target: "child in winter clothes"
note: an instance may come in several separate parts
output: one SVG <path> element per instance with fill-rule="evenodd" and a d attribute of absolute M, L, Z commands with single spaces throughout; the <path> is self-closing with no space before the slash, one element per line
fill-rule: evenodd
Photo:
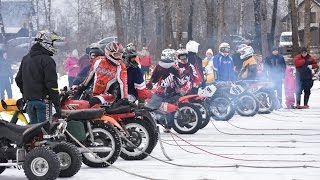
<path fill-rule="evenodd" d="M 202 65 L 204 69 L 206 78 L 205 78 L 207 83 L 210 83 L 215 81 L 216 77 L 215 70 L 214 72 L 213 59 L 213 53 L 212 49 L 208 49 L 206 53 L 206 58 L 202 60 Z"/>
<path fill-rule="evenodd" d="M 69 55 L 65 61 L 64 66 L 65 69 L 68 74 L 69 87 L 73 87 L 72 86 L 73 81 L 78 74 L 80 70 L 80 66 L 78 64 L 78 52 L 75 48 L 75 50 L 73 50 L 71 55 Z"/>
<path fill-rule="evenodd" d="M 285 100 L 286 106 L 289 110 L 290 109 L 294 108 L 295 102 L 296 83 L 295 76 L 296 71 L 295 67 L 291 66 L 287 66 L 286 71 L 284 84 L 285 92 Z"/>

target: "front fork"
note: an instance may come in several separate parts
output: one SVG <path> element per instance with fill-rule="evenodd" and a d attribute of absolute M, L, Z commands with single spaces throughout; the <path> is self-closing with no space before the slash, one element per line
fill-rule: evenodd
<path fill-rule="evenodd" d="M 89 133 L 90 141 L 93 143 L 95 143 L 94 138 L 92 127 L 90 121 L 87 121 L 87 128 Z"/>

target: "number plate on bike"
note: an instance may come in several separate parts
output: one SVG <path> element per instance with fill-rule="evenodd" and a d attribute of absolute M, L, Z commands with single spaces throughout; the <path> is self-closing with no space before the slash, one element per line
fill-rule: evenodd
<path fill-rule="evenodd" d="M 230 90 L 230 94 L 237 95 L 242 94 L 244 92 L 244 88 L 240 85 L 235 85 L 231 87 Z"/>

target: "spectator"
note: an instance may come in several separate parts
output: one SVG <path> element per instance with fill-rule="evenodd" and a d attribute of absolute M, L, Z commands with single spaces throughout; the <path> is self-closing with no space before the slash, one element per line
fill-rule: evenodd
<path fill-rule="evenodd" d="M 79 72 L 80 71 L 80 67 L 78 63 L 79 63 L 78 57 L 78 51 L 75 49 L 74 48 L 71 55 L 69 55 L 65 61 L 64 66 L 65 70 L 68 74 L 68 77 L 69 87 L 73 87 L 72 86 L 73 81 Z"/>
<path fill-rule="evenodd" d="M 213 61 L 215 69 L 217 72 L 217 81 L 233 81 L 234 79 L 234 65 L 233 60 L 229 55 L 230 49 L 230 45 L 227 43 L 221 43 L 219 46 L 219 53 L 214 57 Z"/>
<path fill-rule="evenodd" d="M 319 67 L 315 58 L 311 57 L 308 52 L 307 48 L 304 47 L 300 49 L 300 54 L 296 55 L 293 60 L 296 67 L 296 91 L 296 108 L 301 109 L 309 108 L 308 102 L 311 93 L 311 89 L 313 85 L 313 77 L 312 70 L 317 68 Z M 301 106 L 301 98 L 302 90 L 304 93 L 304 106 Z"/>
<path fill-rule="evenodd" d="M 283 81 L 285 77 L 286 70 L 286 66 L 285 61 L 283 56 L 279 54 L 279 50 L 277 47 L 273 47 L 272 50 L 271 55 L 266 58 L 264 65 L 264 72 L 267 79 L 273 82 L 275 86 L 274 86 L 277 93 L 278 101 L 279 99 L 280 104 L 282 104 L 282 89 Z"/>
<path fill-rule="evenodd" d="M 213 61 L 213 53 L 212 49 L 208 49 L 206 52 L 206 58 L 202 60 L 202 65 L 204 69 L 206 78 L 206 82 L 210 83 L 215 81 L 216 77 L 214 70 Z"/>
<path fill-rule="evenodd" d="M 89 65 L 91 65 L 90 60 L 89 53 L 91 49 L 90 47 L 87 47 L 85 51 L 85 54 L 79 58 L 79 59 L 78 63 L 80 67 L 79 66 L 80 71 L 84 68 Z"/>
<path fill-rule="evenodd" d="M 205 81 L 204 80 L 203 73 L 202 60 L 198 55 L 197 57 L 198 49 L 200 44 L 195 41 L 190 40 L 186 45 L 186 49 L 188 52 L 188 62 L 194 66 L 198 75 L 199 75 L 197 80 L 195 81 L 201 83 L 201 85 L 204 85 Z M 199 86 L 198 84 L 197 86 Z"/>
<path fill-rule="evenodd" d="M 8 99 L 12 98 L 12 92 L 11 85 L 13 82 L 13 75 L 11 66 L 12 65 L 7 62 L 7 52 L 3 50 L 0 50 L 0 97 L 1 99 L 5 99 L 5 92 L 7 93 L 7 97 Z"/>
<path fill-rule="evenodd" d="M 152 58 L 149 52 L 148 51 L 147 47 L 143 47 L 143 48 L 140 55 L 141 59 L 140 60 L 141 66 L 141 70 L 144 77 L 146 76 L 149 77 L 150 75 L 150 69 L 152 66 Z"/>

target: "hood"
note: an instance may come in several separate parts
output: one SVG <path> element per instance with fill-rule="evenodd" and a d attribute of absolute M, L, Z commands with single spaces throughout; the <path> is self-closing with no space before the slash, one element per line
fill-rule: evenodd
<path fill-rule="evenodd" d="M 39 55 L 46 55 L 53 56 L 53 53 L 52 53 L 43 47 L 38 43 L 35 44 L 31 47 L 30 54 L 31 57 Z"/>

